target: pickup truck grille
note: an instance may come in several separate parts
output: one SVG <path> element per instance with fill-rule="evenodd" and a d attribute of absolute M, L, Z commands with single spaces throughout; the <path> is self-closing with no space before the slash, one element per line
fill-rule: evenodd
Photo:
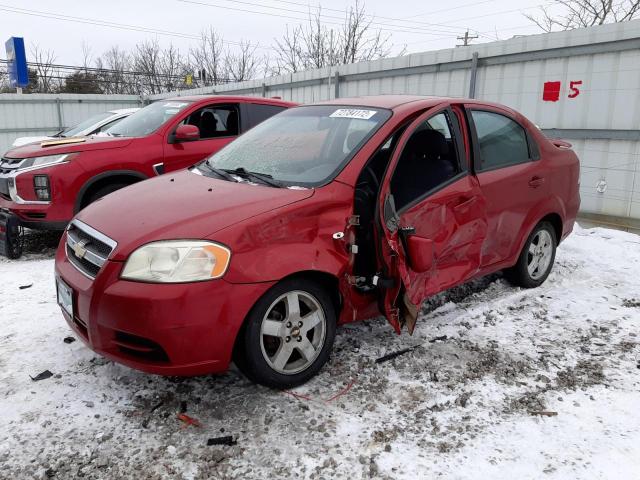
<path fill-rule="evenodd" d="M 26 159 L 18 158 L 12 158 L 4 157 L 0 159 L 0 175 L 4 175 L 13 173 L 16 170 L 22 166 Z"/>
<path fill-rule="evenodd" d="M 9 199 L 9 189 L 8 182 L 9 178 L 17 169 L 21 167 L 25 159 L 16 159 L 4 157 L 0 159 L 0 196 L 4 197 L 5 199 Z"/>
<path fill-rule="evenodd" d="M 77 220 L 73 220 L 67 230 L 66 251 L 67 257 L 71 263 L 87 277 L 94 279 L 118 243 L 89 226 Z"/>

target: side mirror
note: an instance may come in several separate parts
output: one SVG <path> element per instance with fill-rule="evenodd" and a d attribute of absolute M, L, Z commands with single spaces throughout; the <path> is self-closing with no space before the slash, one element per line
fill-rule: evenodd
<path fill-rule="evenodd" d="M 198 127 L 194 125 L 180 125 L 176 130 L 173 136 L 173 140 L 176 142 L 184 142 L 195 141 L 200 139 L 200 132 Z"/>
<path fill-rule="evenodd" d="M 415 272 L 422 273 L 431 269 L 433 265 L 433 258 L 434 254 L 433 247 L 433 240 L 413 235 L 407 237 L 406 242 L 410 266 Z"/>

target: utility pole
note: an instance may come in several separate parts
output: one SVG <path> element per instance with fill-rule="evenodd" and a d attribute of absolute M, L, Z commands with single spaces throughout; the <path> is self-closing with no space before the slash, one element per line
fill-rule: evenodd
<path fill-rule="evenodd" d="M 468 46 L 470 45 L 470 41 L 478 38 L 478 35 L 472 36 L 469 35 L 469 30 L 467 30 L 464 35 L 464 36 L 457 37 L 457 39 L 462 41 L 463 43 L 461 45 L 457 45 L 457 47 L 464 46 Z"/>

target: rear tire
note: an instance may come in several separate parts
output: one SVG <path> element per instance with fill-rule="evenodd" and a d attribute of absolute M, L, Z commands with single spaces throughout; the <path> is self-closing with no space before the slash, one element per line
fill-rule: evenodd
<path fill-rule="evenodd" d="M 303 384 L 317 374 L 329 358 L 336 332 L 336 317 L 332 301 L 327 291 L 315 282 L 302 278 L 292 278 L 284 281 L 276 285 L 261 298 L 252 309 L 241 332 L 235 352 L 235 364 L 250 380 L 268 387 L 279 389 L 291 388 Z"/>
<path fill-rule="evenodd" d="M 533 288 L 537 287 L 543 283 L 551 272 L 555 259 L 557 240 L 554 227 L 549 222 L 543 221 L 538 224 L 529 236 L 523 247 L 517 262 L 512 268 L 505 270 L 505 275 L 510 282 L 518 286 L 526 288 Z"/>

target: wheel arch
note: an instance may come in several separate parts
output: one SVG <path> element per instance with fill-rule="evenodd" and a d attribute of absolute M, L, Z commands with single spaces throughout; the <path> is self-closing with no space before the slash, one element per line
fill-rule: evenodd
<path fill-rule="evenodd" d="M 129 185 L 147 179 L 147 176 L 138 171 L 132 170 L 114 170 L 101 173 L 92 177 L 86 181 L 79 191 L 74 204 L 74 214 L 78 213 L 83 206 L 85 206 L 84 201 L 90 194 L 98 189 L 111 183 L 126 183 Z"/>
<path fill-rule="evenodd" d="M 236 356 L 239 352 L 240 344 L 239 340 L 243 337 L 243 332 L 246 327 L 248 319 L 252 312 L 258 300 L 268 293 L 275 287 L 284 281 L 299 278 L 303 278 L 311 280 L 317 283 L 327 290 L 330 296 L 335 310 L 336 320 L 339 318 L 342 302 L 342 297 L 339 288 L 339 279 L 335 275 L 325 271 L 317 270 L 304 270 L 289 274 L 281 278 L 276 282 L 260 296 L 248 311 L 240 326 L 235 333 L 234 343 L 232 357 L 236 360 Z"/>

